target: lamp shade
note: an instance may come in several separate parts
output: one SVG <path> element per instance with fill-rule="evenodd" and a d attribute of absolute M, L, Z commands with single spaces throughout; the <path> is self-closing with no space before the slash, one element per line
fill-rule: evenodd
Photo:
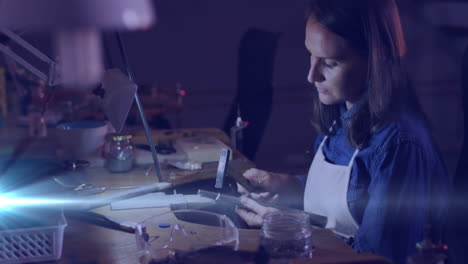
<path fill-rule="evenodd" d="M 154 11 L 150 0 L 0 0 L 0 26 L 6 27 L 12 29 L 25 29 L 43 31 L 47 31 L 60 30 L 74 28 L 87 28 L 91 27 L 103 30 L 134 30 L 147 28 L 154 22 L 155 18 Z"/>

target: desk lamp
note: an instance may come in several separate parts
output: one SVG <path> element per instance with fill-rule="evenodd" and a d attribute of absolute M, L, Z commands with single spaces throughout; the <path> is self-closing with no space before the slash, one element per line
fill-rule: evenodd
<path fill-rule="evenodd" d="M 103 69 L 102 64 L 100 31 L 113 31 L 146 29 L 154 23 L 155 18 L 150 0 L 0 0 L 0 28 L 4 34 L 43 61 L 49 65 L 49 72 L 45 74 L 35 68 L 26 61 L 12 52 L 6 47 L 0 44 L 0 51 L 8 55 L 27 69 L 51 86 L 59 84 L 68 89 L 92 89 L 101 81 Z M 60 60 L 57 67 L 55 62 L 21 39 L 9 30 L 25 30 L 39 32 L 52 32 L 55 46 L 55 51 Z M 158 179 L 162 182 L 161 174 L 150 132 L 138 94 L 134 93 L 135 98 L 145 130 L 146 136 L 151 149 Z M 121 40 L 119 40 L 122 55 L 125 56 Z M 127 65 L 127 74 L 132 82 L 132 77 Z"/>

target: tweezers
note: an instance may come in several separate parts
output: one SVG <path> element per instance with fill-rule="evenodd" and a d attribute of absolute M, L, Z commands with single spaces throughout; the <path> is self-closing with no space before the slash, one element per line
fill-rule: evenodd
<path fill-rule="evenodd" d="M 89 211 L 81 211 L 69 210 L 65 212 L 66 216 L 77 220 L 103 227 L 119 231 L 130 233 L 135 233 L 135 228 L 125 225 L 119 223 L 112 219 L 101 214 Z"/>

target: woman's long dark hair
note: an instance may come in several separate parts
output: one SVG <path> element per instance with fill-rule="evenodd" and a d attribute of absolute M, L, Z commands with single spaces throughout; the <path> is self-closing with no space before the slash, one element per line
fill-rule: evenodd
<path fill-rule="evenodd" d="M 403 68 L 401 60 L 406 51 L 406 47 L 397 6 L 394 0 L 311 0 L 309 8 L 308 17 L 312 16 L 323 26 L 328 30 L 344 38 L 352 48 L 368 59 L 368 73 L 366 83 L 367 87 L 363 95 L 362 103 L 357 104 L 353 107 L 358 107 L 349 121 L 348 138 L 352 145 L 360 149 L 364 148 L 372 134 L 387 121 L 391 118 L 395 105 L 402 103 L 400 99 L 416 101 L 411 91 L 406 73 Z M 339 105 L 325 105 L 320 103 L 316 89 L 314 89 L 314 110 L 313 123 L 318 130 L 327 135 L 334 134 L 329 129 L 335 120 L 340 121 L 340 114 Z"/>

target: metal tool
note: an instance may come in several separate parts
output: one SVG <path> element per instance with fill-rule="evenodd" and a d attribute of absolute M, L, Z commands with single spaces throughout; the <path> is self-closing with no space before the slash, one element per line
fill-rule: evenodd
<path fill-rule="evenodd" d="M 229 149 L 225 148 L 224 147 L 221 151 L 219 160 L 218 165 L 216 179 L 215 188 L 220 189 L 222 189 L 223 185 L 223 180 L 226 174 L 227 169 L 228 167 L 229 159 L 231 152 Z"/>
<path fill-rule="evenodd" d="M 81 183 L 73 184 L 67 183 L 62 179 L 55 177 L 53 177 L 54 181 L 56 182 L 63 187 L 74 190 L 78 195 L 91 195 L 98 194 L 104 192 L 108 190 L 115 190 L 134 189 L 143 187 L 145 186 L 128 186 L 114 187 L 96 186 L 86 183 Z"/>
<path fill-rule="evenodd" d="M 237 205 L 242 205 L 241 201 L 240 203 L 240 198 L 235 196 L 227 195 L 215 192 L 208 191 L 199 189 L 198 191 L 198 195 L 202 197 L 210 198 L 218 202 L 222 202 L 229 203 Z"/>
<path fill-rule="evenodd" d="M 247 121 L 243 121 L 241 117 L 239 105 L 237 108 L 237 116 L 235 124 L 230 130 L 231 147 L 238 150 L 242 151 L 243 146 L 242 142 L 243 138 L 243 134 L 242 130 L 246 128 L 249 124 L 249 122 Z"/>
<path fill-rule="evenodd" d="M 162 182 L 163 183 L 158 183 L 140 187 L 123 191 L 117 192 L 111 192 L 103 194 L 98 197 L 90 199 L 79 204 L 79 205 L 73 208 L 76 210 L 88 210 L 100 207 L 111 204 L 113 202 L 121 200 L 128 199 L 139 196 L 149 193 L 164 190 L 170 187 L 172 183 Z"/>
<path fill-rule="evenodd" d="M 76 194 L 84 196 L 89 195 L 93 195 L 101 193 L 107 190 L 106 189 L 105 187 L 94 186 L 90 184 L 82 184 L 73 189 L 76 193 Z"/>
<path fill-rule="evenodd" d="M 203 190 L 199 189 L 198 194 L 199 196 L 204 197 L 210 198 L 218 202 L 223 203 L 232 204 L 240 207 L 245 208 L 241 202 L 239 197 Z M 328 219 L 326 216 L 324 216 L 308 212 L 304 212 L 310 216 L 310 224 L 319 227 L 323 228 L 326 226 Z M 268 207 L 274 207 L 283 211 L 296 211 L 296 209 L 292 209 L 287 207 L 280 206 L 275 203 L 260 201 L 256 200 L 257 203 L 263 206 Z"/>
<path fill-rule="evenodd" d="M 66 216 L 73 218 L 77 220 L 82 221 L 89 223 L 107 228 L 125 232 L 130 233 L 135 233 L 135 230 L 137 223 L 128 222 L 122 221 L 89 211 L 78 211 L 70 210 L 65 212 Z"/>

